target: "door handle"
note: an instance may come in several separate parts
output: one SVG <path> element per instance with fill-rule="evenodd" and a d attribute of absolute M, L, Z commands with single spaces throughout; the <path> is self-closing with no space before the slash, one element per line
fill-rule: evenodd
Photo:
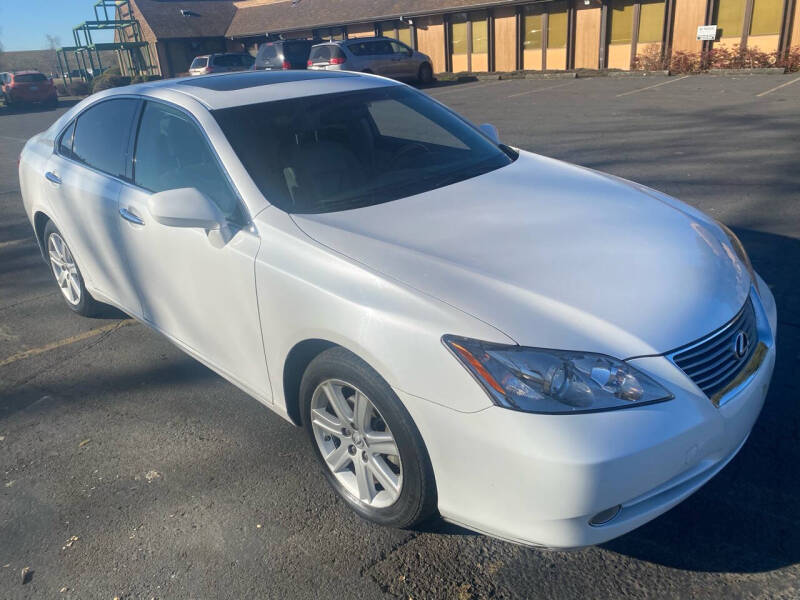
<path fill-rule="evenodd" d="M 59 185 L 63 182 L 62 181 L 55 173 L 48 171 L 45 174 L 45 178 L 49 181 L 55 184 Z"/>
<path fill-rule="evenodd" d="M 135 214 L 124 208 L 120 208 L 119 213 L 122 218 L 128 221 L 138 225 L 144 225 L 144 221 L 140 217 Z"/>

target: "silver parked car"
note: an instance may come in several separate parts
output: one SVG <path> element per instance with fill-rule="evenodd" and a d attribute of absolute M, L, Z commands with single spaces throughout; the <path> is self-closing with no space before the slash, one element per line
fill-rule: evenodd
<path fill-rule="evenodd" d="M 251 68 L 254 62 L 254 58 L 249 53 L 218 53 L 214 54 L 202 55 L 194 58 L 189 68 L 189 75 L 193 76 L 235 71 L 247 70 Z"/>
<path fill-rule="evenodd" d="M 433 80 L 432 62 L 429 56 L 414 50 L 405 44 L 394 39 L 382 37 L 370 37 L 328 42 L 313 46 L 309 55 L 308 68 L 316 70 L 343 70 L 377 74 L 397 79 L 416 79 L 424 84 Z"/>

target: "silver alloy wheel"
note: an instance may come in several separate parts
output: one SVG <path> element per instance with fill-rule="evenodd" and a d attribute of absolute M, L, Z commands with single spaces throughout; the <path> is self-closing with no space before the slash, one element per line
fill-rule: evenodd
<path fill-rule="evenodd" d="M 58 284 L 66 300 L 73 305 L 78 305 L 81 300 L 81 287 L 77 268 L 72 255 L 67 245 L 58 233 L 51 233 L 48 239 L 48 250 L 51 266 Z"/>
<path fill-rule="evenodd" d="M 310 416 L 315 440 L 328 467 L 344 488 L 363 503 L 375 508 L 383 508 L 391 505 L 399 498 L 403 483 L 402 467 L 396 442 L 382 416 L 365 394 L 349 383 L 329 378 L 318 385 L 312 396 Z"/>

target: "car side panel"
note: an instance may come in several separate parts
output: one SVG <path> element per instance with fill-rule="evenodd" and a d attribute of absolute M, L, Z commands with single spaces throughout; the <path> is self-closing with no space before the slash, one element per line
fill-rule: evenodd
<path fill-rule="evenodd" d="M 435 402 L 448 402 L 452 409 L 468 412 L 483 410 L 491 405 L 488 396 L 440 342 L 443 333 L 454 333 L 510 344 L 509 339 L 491 326 L 443 303 L 376 274 L 310 239 L 298 229 L 288 214 L 271 207 L 256 218 L 255 223 L 261 234 L 262 244 L 256 260 L 256 285 L 267 358 L 277 411 L 285 410 L 282 373 L 287 355 L 295 345 L 304 340 L 323 339 L 349 349 L 371 365 L 394 387 Z"/>

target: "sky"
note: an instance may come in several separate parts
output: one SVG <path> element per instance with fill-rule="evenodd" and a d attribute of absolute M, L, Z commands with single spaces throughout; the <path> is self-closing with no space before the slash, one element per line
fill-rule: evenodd
<path fill-rule="evenodd" d="M 0 43 L 4 50 L 32 50 L 48 48 L 47 34 L 59 37 L 61 46 L 73 45 L 72 27 L 84 21 L 94 20 L 93 6 L 97 0 L 0 0 Z M 113 41 L 113 32 L 92 32 L 94 42 L 106 42 Z"/>

